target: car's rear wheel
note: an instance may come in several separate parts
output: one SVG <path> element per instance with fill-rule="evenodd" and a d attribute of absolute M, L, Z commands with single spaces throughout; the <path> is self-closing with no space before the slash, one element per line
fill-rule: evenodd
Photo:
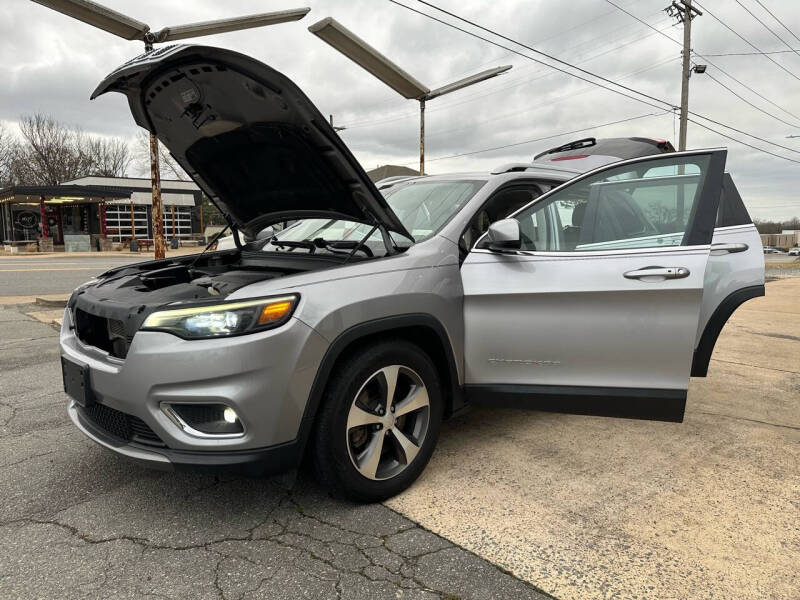
<path fill-rule="evenodd" d="M 390 340 L 366 346 L 342 364 L 330 381 L 316 423 L 312 453 L 317 474 L 335 495 L 363 502 L 379 501 L 397 494 L 413 483 L 425 467 L 433 451 L 439 432 L 443 409 L 442 394 L 436 369 L 427 354 L 418 347 L 404 340 Z"/>

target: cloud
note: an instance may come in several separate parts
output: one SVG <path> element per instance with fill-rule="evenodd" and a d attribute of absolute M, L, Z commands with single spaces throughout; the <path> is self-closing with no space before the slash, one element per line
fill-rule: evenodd
<path fill-rule="evenodd" d="M 658 111 L 650 107 L 601 89 L 454 30 L 384 0 L 310 0 L 312 12 L 301 22 L 210 37 L 200 43 L 232 48 L 258 58 L 292 77 L 326 115 L 333 114 L 336 123 L 349 126 L 341 135 L 367 169 L 384 163 L 417 164 L 419 121 L 417 102 L 405 100 L 305 30 L 312 22 L 332 15 L 432 88 L 497 64 L 514 64 L 508 74 L 427 103 L 426 118 L 428 172 L 486 170 L 500 163 L 527 161 L 538 151 L 593 132 L 568 134 L 545 141 L 456 158 L 440 158 L 549 136 Z M 138 43 L 124 41 L 37 5 L 16 0 L 4 7 L 4 18 L 0 23 L 0 120 L 13 122 L 22 114 L 41 111 L 93 133 L 131 137 L 137 132 L 122 95 L 108 94 L 91 103 L 88 98 L 97 83 L 119 64 L 142 51 Z M 566 2 L 511 0 L 505 2 L 437 0 L 444 7 L 532 46 L 677 105 L 680 94 L 680 47 L 605 3 L 589 0 Z M 800 214 L 800 199 L 796 191 L 800 166 L 756 151 L 689 124 L 689 147 L 730 146 L 728 166 L 754 216 L 784 218 Z M 800 139 L 785 138 L 800 131 L 753 109 L 706 76 L 694 75 L 691 80 L 690 107 L 695 111 L 800 152 Z M 107 6 L 151 24 L 153 30 L 166 25 L 300 6 L 304 2 L 249 0 L 166 3 L 153 0 L 107 0 Z M 760 56 L 713 57 L 712 62 L 781 106 L 800 115 L 800 82 Z M 692 48 L 702 53 L 746 52 L 753 49 L 707 14 L 694 20 Z M 779 41 L 736 4 L 708 3 L 716 15 L 764 50 L 786 49 Z M 595 130 L 598 136 L 641 136 L 675 139 L 673 114 L 661 114 Z M 665 0 L 617 0 L 625 8 L 677 40 L 682 33 L 662 11 Z M 767 103 L 710 65 L 709 73 L 758 106 L 800 127 L 800 120 Z M 800 3 L 777 3 L 771 9 L 800 36 Z M 775 54 L 772 58 L 800 77 L 800 55 Z M 766 14 L 763 19 L 787 40 L 794 39 Z M 800 153 L 772 147 L 774 152 L 800 160 Z M 766 148 L 771 146 L 732 132 L 732 136 Z M 435 12 L 412 0 L 401 1 L 425 12 Z M 763 13 L 755 3 L 746 2 L 754 12 Z"/>

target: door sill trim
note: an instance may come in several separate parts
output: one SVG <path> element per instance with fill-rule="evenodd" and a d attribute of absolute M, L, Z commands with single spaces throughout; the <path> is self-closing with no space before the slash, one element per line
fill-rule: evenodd
<path fill-rule="evenodd" d="M 673 422 L 683 422 L 687 394 L 686 390 L 576 386 L 527 385 L 512 384 L 491 384 L 487 385 L 464 385 L 467 401 L 472 405 L 495 406 L 530 409 L 539 411 Z"/>

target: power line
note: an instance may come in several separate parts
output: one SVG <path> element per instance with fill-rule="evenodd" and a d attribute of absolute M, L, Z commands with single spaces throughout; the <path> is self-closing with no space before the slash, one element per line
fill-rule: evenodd
<path fill-rule="evenodd" d="M 459 95 L 460 99 L 456 101 L 438 103 L 435 107 L 427 109 L 426 112 L 436 112 L 465 104 L 526 83 L 540 79 L 541 77 L 530 78 L 526 76 L 516 77 L 524 71 L 537 65 L 517 66 L 511 76 L 496 80 L 500 87 L 490 84 L 483 86 L 483 91 Z M 346 123 L 347 129 L 354 129 L 402 120 L 418 116 L 418 112 L 397 111 L 371 118 L 362 119 Z M 597 50 L 595 43 L 599 40 L 606 41 L 600 47 L 607 46 L 607 40 L 612 39 L 620 41 L 611 34 L 630 28 L 630 25 L 625 25 L 589 38 L 565 49 L 567 53 L 591 44 L 592 50 Z M 611 10 L 596 17 L 542 39 L 534 43 L 541 44 L 555 38 L 562 38 L 565 33 L 573 31 L 616 12 Z M 576 64 L 581 64 L 647 38 L 649 35 L 636 38 L 615 46 L 613 42 L 609 49 L 580 61 Z M 473 69 L 478 70 L 483 66 L 490 65 L 508 56 L 517 54 L 511 51 L 507 51 Z M 658 11 L 647 16 L 649 18 L 660 15 L 664 11 Z M 670 20 L 663 18 L 656 21 L 655 26 Z M 584 54 L 574 57 L 581 59 Z M 458 76 L 451 76 L 451 80 Z M 548 76 L 553 73 L 548 72 Z"/>
<path fill-rule="evenodd" d="M 388 0 L 394 4 L 449 27 L 486 42 L 514 53 L 527 59 L 544 65 L 573 77 L 636 101 L 658 109 L 663 110 L 663 106 L 659 106 L 647 101 L 606 86 L 556 66 L 552 65 L 468 30 L 406 5 L 396 0 Z M 672 111 L 673 105 L 666 101 L 620 84 L 555 58 L 556 61 L 622 88 L 668 106 Z M 424 0 L 416 0 L 419 2 L 464 22 L 523 47 L 531 49 L 526 45 L 491 30 L 429 3 Z M 800 153 L 795 150 L 756 136 L 697 113 L 689 112 L 695 116 L 706 120 L 741 134 L 790 151 Z M 786 157 L 765 150 L 767 154 L 800 164 L 800 161 Z M 756 149 L 761 150 L 757 147 L 726 135 L 722 136 Z M 550 56 L 532 48 L 535 53 Z M 715 131 L 707 126 L 701 125 L 711 131 Z"/>
<path fill-rule="evenodd" d="M 736 128 L 732 126 L 715 120 L 707 116 L 705 116 L 695 112 L 690 111 L 689 112 L 696 117 L 701 118 L 715 124 L 726 128 L 741 134 L 763 142 L 789 151 L 795 153 L 800 154 L 800 151 L 765 139 L 755 135 Z"/>
<path fill-rule="evenodd" d="M 672 107 L 671 103 L 624 85 L 572 64 L 506 36 L 430 3 L 425 0 L 416 0 L 418 2 L 483 31 L 519 46 L 553 61 L 580 72 L 648 99 Z M 388 0 L 393 3 L 474 37 L 497 46 L 505 48 L 525 58 L 539 63 L 568 75 L 607 89 L 616 93 L 660 109 L 652 104 L 596 82 L 561 68 L 532 57 L 491 40 L 438 18 L 403 4 L 395 0 Z"/>
<path fill-rule="evenodd" d="M 472 129 L 478 126 L 499 120 L 505 119 L 536 111 L 555 105 L 565 100 L 569 100 L 595 90 L 593 86 L 585 86 L 579 91 L 569 93 L 553 99 L 546 103 L 538 103 L 535 107 L 528 109 L 498 116 L 479 122 L 470 122 L 468 125 L 442 131 L 437 131 L 429 138 L 434 139 L 449 134 L 467 129 Z M 672 57 L 650 65 L 642 69 L 620 76 L 621 79 L 642 73 L 675 61 L 677 57 Z"/>
<path fill-rule="evenodd" d="M 488 92 L 477 92 L 463 97 L 459 101 L 443 103 L 428 111 L 432 112 L 446 110 L 480 98 L 486 97 L 504 90 L 513 88 L 528 82 L 537 80 L 552 74 L 549 70 L 547 75 L 531 78 L 516 79 L 512 77 L 513 84 L 503 85 Z M 538 64 L 553 68 L 559 71 L 563 71 L 541 61 L 532 58 L 520 52 L 477 35 L 427 14 L 397 2 L 392 2 L 398 5 L 421 15 L 504 49 L 508 50 L 508 54 L 517 54 Z M 394 116 L 388 116 L 351 122 L 346 124 L 348 129 L 355 129 L 363 127 L 388 123 L 417 116 L 417 113 L 405 113 Z M 631 44 L 642 40 L 650 36 L 644 36 L 610 48 L 605 51 L 582 60 L 578 64 L 587 62 Z M 594 37 L 573 47 L 573 49 L 607 36 L 603 35 Z"/>
<path fill-rule="evenodd" d="M 414 12 L 491 44 L 508 49 L 527 59 L 539 62 L 559 71 L 571 76 L 656 108 L 663 108 L 615 89 L 603 85 L 555 66 L 551 65 L 489 39 L 401 3 L 396 0 L 388 0 L 391 2 Z M 523 47 L 528 48 L 528 46 L 466 19 L 440 8 L 424 0 L 417 1 L 438 11 Z M 741 130 L 692 111 L 688 111 L 693 115 L 751 138 L 800 154 L 800 151 L 795 150 Z M 673 105 L 666 101 L 620 84 L 555 58 L 556 61 L 618 86 L 666 105 L 672 110 Z M 800 162 L 774 153 L 768 152 L 774 156 L 795 162 Z M 534 52 L 548 56 L 544 53 L 533 49 Z"/>
<path fill-rule="evenodd" d="M 705 54 L 704 57 L 715 57 L 738 56 L 750 56 L 769 55 L 791 53 L 798 53 L 798 50 L 790 47 L 790 49 L 786 50 L 766 51 L 762 52 L 741 52 L 721 53 L 717 53 Z"/>
<path fill-rule="evenodd" d="M 756 20 L 765 28 L 775 37 L 780 41 L 788 48 L 793 51 L 792 46 L 776 33 L 754 13 L 738 0 L 736 0 L 737 4 L 741 7 Z M 795 51 L 799 57 L 800 54 Z"/>
<path fill-rule="evenodd" d="M 460 100 L 441 103 L 427 112 L 438 112 L 451 109 L 497 93 L 518 87 L 553 75 L 552 70 L 535 72 L 533 77 L 512 78 L 506 80 L 506 84 L 495 88 L 490 91 L 477 92 L 464 96 Z M 419 113 L 405 113 L 398 115 L 381 117 L 353 122 L 345 125 L 349 129 L 355 129 L 389 123 L 413 117 L 417 117 Z M 591 61 L 630 45 L 651 37 L 654 34 L 650 33 L 644 36 L 611 47 L 604 51 L 581 60 L 575 64 L 582 64 Z"/>
<path fill-rule="evenodd" d="M 689 121 L 703 128 L 729 140 L 776 157 L 795 163 L 800 164 L 800 160 L 796 160 L 791 158 L 780 155 L 769 150 L 764 149 L 748 143 L 723 133 L 699 122 L 693 119 L 689 118 Z"/>
<path fill-rule="evenodd" d="M 761 49 L 731 27 L 703 6 L 697 2 L 697 5 L 710 16 L 746 43 L 759 52 L 764 53 Z M 773 59 L 770 55 L 764 54 L 764 57 L 797 80 L 800 81 L 800 77 L 795 74 Z"/>
<path fill-rule="evenodd" d="M 769 116 L 791 127 L 797 128 L 798 125 L 789 122 L 769 112 L 754 104 L 723 83 L 716 78 L 710 73 L 707 70 L 704 75 L 709 78 L 747 104 L 752 107 L 768 116 Z"/>
<path fill-rule="evenodd" d="M 800 38 L 790 29 L 785 25 L 781 19 L 780 19 L 765 6 L 764 6 L 760 0 L 755 0 L 760 7 L 762 8 L 789 33 L 800 43 Z"/>
<path fill-rule="evenodd" d="M 565 34 L 569 33 L 599 20 L 614 13 L 614 11 L 610 10 L 564 30 L 559 30 L 547 37 L 533 43 L 540 45 L 555 38 L 563 39 Z M 574 49 L 601 38 L 606 37 L 620 30 L 627 28 L 627 25 L 607 32 L 602 35 L 591 38 L 572 47 Z M 507 56 L 511 53 L 504 53 L 495 59 L 482 64 L 469 71 L 465 71 L 460 74 L 466 75 L 469 73 L 481 70 L 482 67 L 490 65 L 497 61 Z M 458 78 L 458 74 L 450 77 L 449 80 L 454 80 Z M 651 16 L 661 14 L 661 10 Z M 431 86 L 433 88 L 441 86 L 436 84 Z M 443 81 L 440 85 L 444 85 Z"/>
<path fill-rule="evenodd" d="M 570 135 L 622 123 L 628 122 L 646 117 L 664 115 L 670 113 L 671 110 L 654 113 L 649 113 L 601 124 L 565 132 L 550 135 L 543 137 L 482 149 L 428 159 L 428 163 L 447 159 L 473 155 L 491 151 L 499 150 L 547 140 L 563 136 Z M 404 163 L 407 164 L 417 164 L 415 163 Z"/>
<path fill-rule="evenodd" d="M 704 55 L 692 50 L 692 53 L 701 58 L 717 70 L 724 74 L 743 87 L 747 89 L 778 109 L 796 119 L 800 120 L 798 116 L 777 104 L 738 79 L 720 67 L 708 58 L 708 55 Z M 682 43 L 661 31 L 653 27 L 648 23 L 625 9 L 619 6 L 610 0 L 605 0 L 632 18 L 652 29 L 657 32 L 670 41 L 682 47 Z M 798 127 L 798 125 L 791 125 L 794 127 Z M 759 55 L 764 53 L 759 51 Z"/>

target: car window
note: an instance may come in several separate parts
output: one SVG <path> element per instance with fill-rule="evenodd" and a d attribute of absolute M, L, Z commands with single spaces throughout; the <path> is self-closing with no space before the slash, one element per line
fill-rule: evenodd
<path fill-rule="evenodd" d="M 541 203 L 537 203 L 515 215 L 520 224 L 522 250 L 555 251 L 582 251 L 676 246 L 682 244 L 691 217 L 699 199 L 709 159 L 707 155 L 683 157 L 669 157 L 656 161 L 650 160 L 645 166 L 635 164 L 609 169 L 567 186 Z"/>
<path fill-rule="evenodd" d="M 477 180 L 415 181 L 400 183 L 383 192 L 390 207 L 413 237 L 415 243 L 427 239 L 433 235 L 459 211 L 486 182 Z M 315 218 L 298 220 L 276 235 L 272 243 L 264 245 L 262 249 L 266 251 L 285 251 L 279 242 L 310 242 L 321 239 L 328 242 L 361 241 L 373 228 L 372 224 L 336 219 Z M 385 248 L 380 231 L 374 231 L 366 242 L 374 252 L 380 252 Z M 409 240 L 402 235 L 390 232 L 397 246 L 408 246 Z M 314 251 L 323 251 L 319 247 Z"/>
<path fill-rule="evenodd" d="M 429 238 L 451 219 L 486 182 L 466 180 L 444 181 L 426 181 L 415 180 L 405 184 L 401 183 L 383 192 L 387 202 L 417 243 Z"/>
<path fill-rule="evenodd" d="M 467 252 L 487 230 L 491 223 L 505 218 L 526 205 L 542 194 L 541 187 L 534 185 L 522 185 L 500 190 L 487 200 L 473 217 L 461 237 L 460 247 Z"/>

